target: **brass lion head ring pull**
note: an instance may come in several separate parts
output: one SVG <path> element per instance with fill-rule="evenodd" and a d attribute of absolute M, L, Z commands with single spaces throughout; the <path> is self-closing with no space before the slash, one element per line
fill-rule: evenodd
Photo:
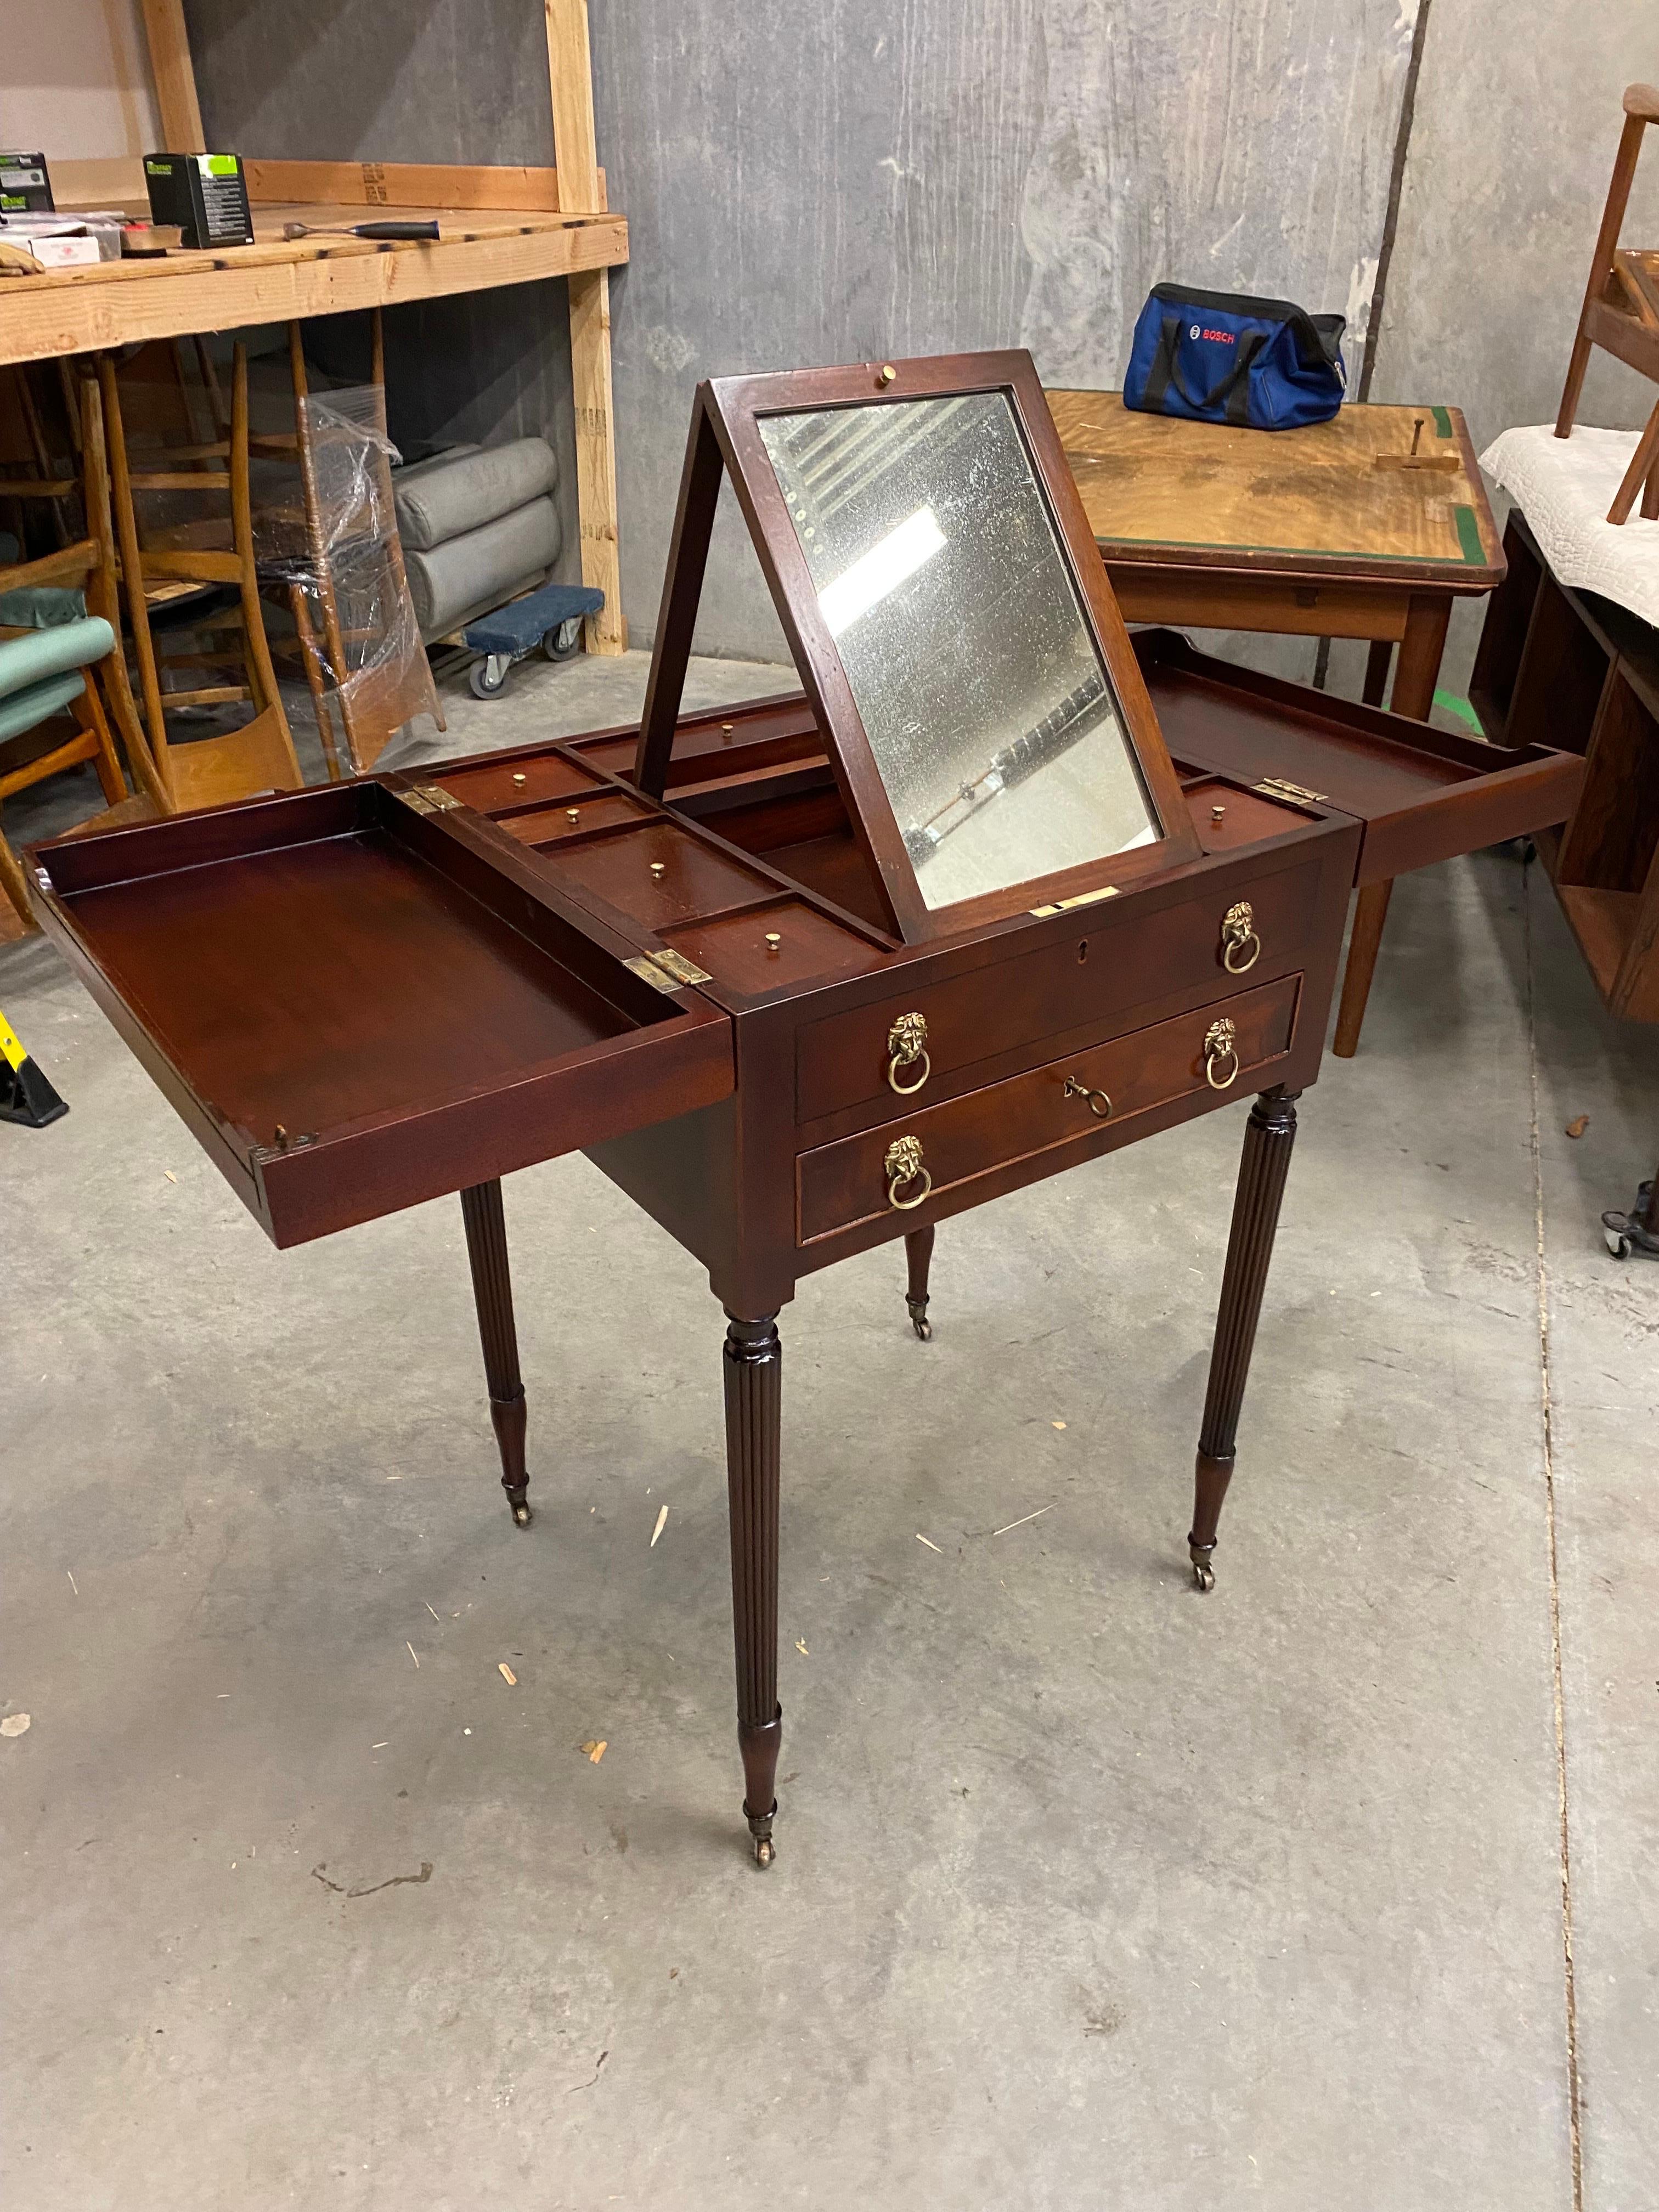
<path fill-rule="evenodd" d="M 913 1135 L 906 1135 L 895 1139 L 887 1149 L 884 1163 L 889 1206 L 897 1210 L 912 1210 L 922 1205 L 932 1189 L 932 1177 L 922 1164 L 922 1147 L 920 1140 Z M 902 1197 L 899 1193 L 918 1184 L 913 1196 Z"/>
<path fill-rule="evenodd" d="M 911 1095 L 923 1087 L 931 1073 L 931 1059 L 927 1050 L 927 1024 L 925 1018 L 919 1011 L 901 1014 L 892 1024 L 888 1034 L 889 1060 L 886 1077 L 890 1088 L 900 1096 Z M 900 1081 L 900 1073 L 920 1066 L 915 1081 Z"/>
<path fill-rule="evenodd" d="M 1253 908 L 1249 901 L 1241 901 L 1229 908 L 1221 924 L 1221 947 L 1223 964 L 1229 973 L 1239 975 L 1249 970 L 1260 957 L 1262 945 L 1253 927 Z"/>
<path fill-rule="evenodd" d="M 1229 1018 L 1220 1018 L 1211 1024 L 1204 1040 L 1204 1068 L 1206 1082 L 1215 1091 L 1225 1091 L 1235 1082 L 1240 1071 L 1236 1026 Z M 1228 1069 L 1224 1076 L 1217 1073 L 1224 1065 Z"/>
<path fill-rule="evenodd" d="M 1087 1102 L 1091 1113 L 1102 1121 L 1109 1120 L 1113 1110 L 1113 1103 L 1109 1094 L 1101 1089 L 1090 1087 L 1076 1076 L 1068 1074 L 1064 1083 L 1062 1093 L 1063 1097 L 1080 1097 Z"/>

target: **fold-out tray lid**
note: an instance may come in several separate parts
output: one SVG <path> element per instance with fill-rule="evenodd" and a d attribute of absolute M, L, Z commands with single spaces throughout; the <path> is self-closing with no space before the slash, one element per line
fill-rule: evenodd
<path fill-rule="evenodd" d="M 1133 641 L 1168 748 L 1177 763 L 1227 775 L 1285 799 L 1306 799 L 1352 816 L 1363 824 L 1355 882 L 1360 887 L 1565 820 L 1573 806 L 1584 768 L 1579 757 L 1535 745 L 1509 750 L 1204 655 L 1177 632 L 1160 629 L 1135 633 Z"/>
<path fill-rule="evenodd" d="M 565 899 L 516 854 L 492 852 L 441 792 L 379 779 L 290 794 L 33 848 L 29 858 L 41 920 L 112 1020 L 275 1243 L 291 1245 L 714 1103 L 735 1087 L 731 1018 L 659 964 L 647 937 L 635 941 Z"/>

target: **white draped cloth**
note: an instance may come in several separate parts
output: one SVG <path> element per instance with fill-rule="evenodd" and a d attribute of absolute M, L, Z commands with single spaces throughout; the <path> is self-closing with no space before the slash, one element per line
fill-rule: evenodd
<path fill-rule="evenodd" d="M 1659 628 L 1659 520 L 1641 520 L 1639 491 L 1636 508 L 1624 525 L 1610 525 L 1605 518 L 1638 442 L 1638 433 L 1577 426 L 1568 440 L 1558 439 L 1548 424 L 1506 429 L 1480 456 L 1480 466 L 1522 511 L 1551 571 L 1564 586 L 1596 592 Z"/>

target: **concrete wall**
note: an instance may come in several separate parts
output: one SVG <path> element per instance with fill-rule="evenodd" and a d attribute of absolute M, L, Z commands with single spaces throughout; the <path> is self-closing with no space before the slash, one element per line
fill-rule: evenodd
<path fill-rule="evenodd" d="M 1622 90 L 1629 81 L 1659 78 L 1659 8 L 1655 0 L 1595 0 L 1587 8 L 1553 0 L 1527 9 L 1524 33 L 1494 0 L 1432 0 L 1407 152 L 1396 241 L 1376 349 L 1373 398 L 1450 401 L 1464 409 L 1478 453 L 1507 426 L 1554 420 L 1620 125 Z M 1577 418 L 1586 423 L 1633 429 L 1644 421 L 1656 398 L 1653 386 L 1603 353 L 1593 356 Z M 1659 132 L 1650 131 L 1626 234 L 1642 243 L 1659 240 Z M 1465 691 L 1486 602 L 1457 607 L 1443 667 L 1443 690 Z"/>
<path fill-rule="evenodd" d="M 600 150 L 632 228 L 634 262 L 614 293 L 625 594 L 636 630 L 653 619 L 692 386 L 704 374 L 988 345 L 1028 344 L 1050 380 L 1115 380 L 1139 301 L 1161 276 L 1287 295 L 1363 317 L 1380 240 L 1411 29 L 1396 0 L 835 0 L 813 7 L 738 11 L 726 0 L 594 0 Z M 700 641 L 709 651 L 775 653 L 781 645 L 745 544 L 729 519 L 709 579 Z"/>
<path fill-rule="evenodd" d="M 1448 400 L 1467 408 L 1476 438 L 1553 413 L 1627 77 L 1658 74 L 1650 0 L 1529 0 L 1522 28 L 1500 0 L 834 0 L 755 9 L 722 0 L 591 0 L 600 155 L 632 230 L 633 264 L 612 280 L 625 609 L 639 641 L 652 634 L 693 385 L 708 374 L 1023 342 L 1050 381 L 1115 381 L 1139 300 L 1159 276 L 1288 295 L 1350 313 L 1358 381 L 1418 7 L 1430 14 L 1372 397 Z M 541 12 L 525 0 L 187 0 L 204 113 L 213 139 L 260 155 L 544 162 L 552 159 Z M 394 341 L 393 374 L 424 434 L 504 435 L 539 422 L 568 447 L 568 348 L 562 286 L 438 304 Z M 781 644 L 745 541 L 727 514 L 711 568 L 700 646 L 764 659 Z M 1587 392 L 1586 420 L 1634 421 L 1637 380 L 1599 366 Z M 1649 234 L 1659 236 L 1659 149 L 1646 180 Z M 1311 647 L 1267 647 L 1276 664 L 1309 673 Z M 1357 683 L 1358 654 L 1337 654 L 1338 679 Z M 413 409 L 413 386 L 430 374 L 434 394 Z"/>

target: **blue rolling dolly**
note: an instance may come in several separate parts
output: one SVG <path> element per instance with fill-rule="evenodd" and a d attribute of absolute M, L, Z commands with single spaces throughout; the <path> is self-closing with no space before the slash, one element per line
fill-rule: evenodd
<path fill-rule="evenodd" d="M 520 598 L 465 625 L 461 632 L 465 647 L 482 656 L 469 671 L 470 688 L 476 697 L 485 700 L 500 695 L 513 665 L 540 647 L 546 658 L 556 662 L 573 656 L 580 646 L 583 618 L 599 612 L 604 605 L 604 592 L 591 586 L 550 584 Z"/>

